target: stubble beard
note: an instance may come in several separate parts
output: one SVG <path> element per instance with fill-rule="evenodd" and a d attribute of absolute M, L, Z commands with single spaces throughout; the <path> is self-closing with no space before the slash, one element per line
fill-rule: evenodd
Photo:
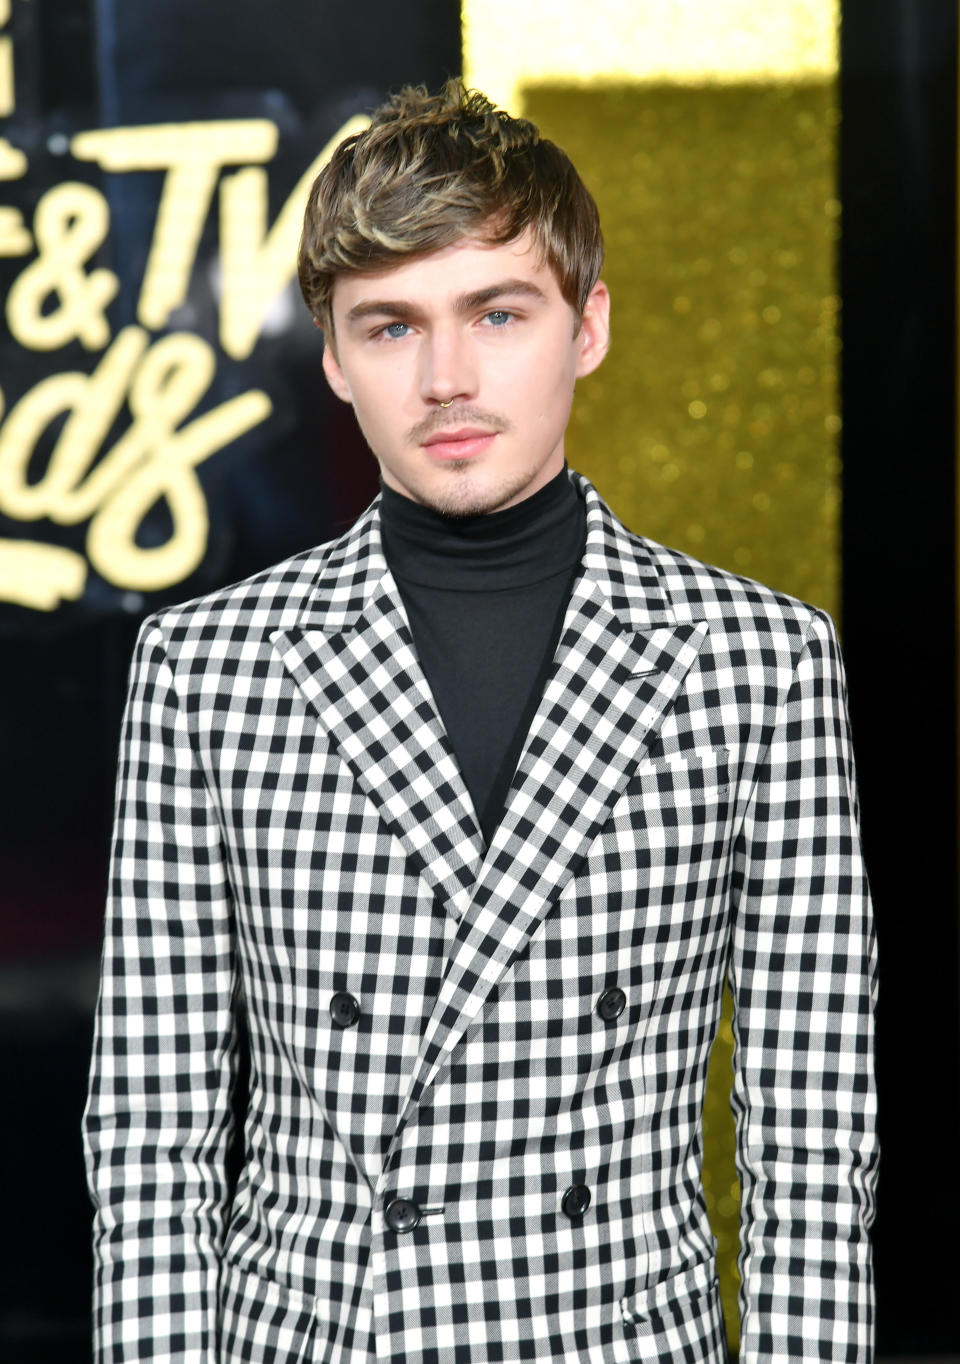
<path fill-rule="evenodd" d="M 404 490 L 407 496 L 447 518 L 461 520 L 497 511 L 519 496 L 536 475 L 536 468 L 519 470 L 512 474 L 505 474 L 491 486 L 485 481 L 475 459 L 446 461 L 437 472 L 441 477 L 434 486 L 426 487 L 405 485 Z M 406 445 L 418 447 L 437 431 L 462 425 L 478 425 L 493 434 L 511 433 L 512 423 L 504 416 L 468 403 L 460 403 L 450 411 L 434 409 L 406 433 Z M 472 476 L 481 473 L 479 481 Z"/>
<path fill-rule="evenodd" d="M 493 486 L 485 485 L 482 479 L 479 487 L 471 476 L 477 471 L 472 460 L 452 461 L 445 465 L 443 487 L 426 490 L 412 490 L 416 501 L 450 519 L 461 520 L 498 511 L 522 494 L 535 475 L 535 471 L 519 471 L 511 477 L 505 477 Z"/>

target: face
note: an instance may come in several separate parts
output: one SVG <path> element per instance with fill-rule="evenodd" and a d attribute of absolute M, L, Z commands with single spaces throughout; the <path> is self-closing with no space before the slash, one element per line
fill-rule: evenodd
<path fill-rule="evenodd" d="M 353 405 L 361 429 L 379 463 L 384 482 L 398 492 L 450 516 L 474 515 L 508 507 L 532 495 L 563 469 L 564 439 L 576 379 L 593 371 L 605 355 L 609 339 L 609 296 L 603 283 L 595 284 L 578 328 L 575 312 L 562 296 L 552 269 L 543 262 L 529 232 L 512 242 L 494 247 L 472 237 L 385 271 L 338 276 L 331 300 L 335 343 L 326 345 L 322 365 L 335 394 Z"/>

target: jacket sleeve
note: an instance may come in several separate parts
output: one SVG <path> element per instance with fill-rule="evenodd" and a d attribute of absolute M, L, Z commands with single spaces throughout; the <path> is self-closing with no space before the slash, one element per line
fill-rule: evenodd
<path fill-rule="evenodd" d="M 218 820 L 195 756 L 159 629 L 148 620 L 138 641 L 122 735 L 102 978 L 84 1134 L 89 1182 L 95 1209 L 94 1355 L 100 1364 L 147 1360 L 181 1364 L 212 1364 L 216 1357 L 217 1276 L 227 1194 L 225 1159 L 231 1132 L 234 966 L 232 911 Z"/>
<path fill-rule="evenodd" d="M 733 1094 L 741 1187 L 741 1364 L 763 1361 L 870 1361 L 873 1349 L 873 1294 L 869 1229 L 873 1219 L 877 1155 L 872 1051 L 875 996 L 875 945 L 868 886 L 860 850 L 854 773 L 840 654 L 830 619 L 817 612 L 810 625 L 749 799 L 736 853 L 734 926 L 730 974 L 734 1003 L 735 1070 Z"/>

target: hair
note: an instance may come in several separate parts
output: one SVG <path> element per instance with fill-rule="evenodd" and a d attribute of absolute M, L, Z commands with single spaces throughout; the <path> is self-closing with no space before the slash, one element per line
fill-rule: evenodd
<path fill-rule="evenodd" d="M 498 110 L 484 95 L 452 80 L 433 96 L 423 86 L 405 87 L 374 112 L 369 127 L 341 142 L 314 182 L 308 199 L 298 257 L 298 277 L 306 304 L 328 336 L 332 337 L 331 295 L 337 274 L 387 269 L 471 235 L 493 246 L 513 241 L 529 228 L 546 264 L 553 269 L 562 295 L 580 317 L 603 262 L 603 243 L 596 204 L 567 155 L 529 122 Z"/>

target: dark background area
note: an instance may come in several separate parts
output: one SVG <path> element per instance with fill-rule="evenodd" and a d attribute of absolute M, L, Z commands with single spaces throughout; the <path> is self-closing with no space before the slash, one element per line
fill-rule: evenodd
<path fill-rule="evenodd" d="M 843 303 L 843 634 L 860 779 L 865 849 L 877 913 L 881 998 L 878 1025 L 881 1167 L 875 1241 L 878 1291 L 878 1349 L 883 1354 L 960 1354 L 960 1258 L 953 1229 L 960 1223 L 960 1003 L 958 999 L 956 486 L 955 479 L 956 382 L 957 6 L 945 0 L 845 0 L 841 56 L 841 292 Z"/>
<path fill-rule="evenodd" d="M 955 463 L 957 14 L 954 0 L 846 0 L 843 7 L 841 164 L 843 337 L 844 637 L 860 772 L 866 848 L 877 907 L 882 993 L 878 1047 L 883 1158 L 876 1239 L 881 1355 L 960 1354 L 956 1228 L 960 1220 L 960 1014 L 958 960 Z M 0 1358 L 13 1364 L 70 1364 L 89 1358 L 89 1214 L 77 1135 L 86 1082 L 119 723 L 128 661 L 139 619 L 164 596 L 131 600 L 98 584 L 89 601 L 50 620 L 11 606 L 0 612 L 0 696 L 5 803 L 0 932 L 0 1167 L 7 1172 L 0 1244 Z M 28 199 L 66 176 L 50 137 L 96 126 L 221 117 L 271 117 L 280 126 L 281 148 L 270 174 L 274 213 L 319 145 L 349 114 L 373 104 L 385 89 L 413 79 L 435 85 L 460 67 L 459 9 L 451 0 L 423 0 L 401 9 L 378 0 L 346 8 L 289 0 L 266 7 L 251 0 L 158 0 L 146 7 L 112 0 L 14 0 L 18 104 L 6 135 L 31 157 Z M 240 387 L 262 385 L 275 397 L 268 461 L 232 451 L 224 467 L 245 477 L 223 477 L 212 459 L 203 477 L 216 537 L 202 571 L 165 595 L 180 600 L 336 533 L 365 505 L 375 488 L 373 462 L 320 379 L 317 338 L 304 314 L 290 331 L 264 339 L 243 366 L 224 364 L 214 402 Z M 114 228 L 102 263 L 138 280 L 149 242 L 160 177 L 95 177 L 110 200 Z M 35 380 L 8 339 L 0 337 L 3 386 L 8 405 Z M 214 317 L 199 269 L 195 316 Z M 114 330 L 133 317 L 134 294 L 116 304 Z M 57 367 L 90 366 L 90 357 L 77 348 Z"/>

